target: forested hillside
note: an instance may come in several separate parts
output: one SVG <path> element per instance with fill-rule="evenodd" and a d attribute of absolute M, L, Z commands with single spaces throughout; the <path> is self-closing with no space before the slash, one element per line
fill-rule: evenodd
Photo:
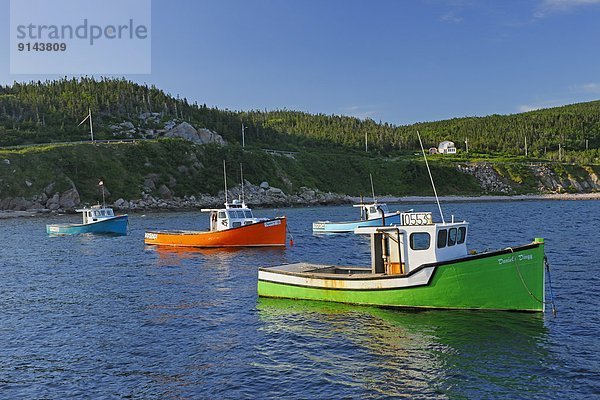
<path fill-rule="evenodd" d="M 600 101 L 583 103 L 513 115 L 493 115 L 485 117 L 469 117 L 401 126 L 337 115 L 311 114 L 288 110 L 266 111 L 233 111 L 210 108 L 203 104 L 190 103 L 187 99 L 169 95 L 153 86 L 144 86 L 121 79 L 104 79 L 83 78 L 41 82 L 21 83 L 0 87 L 0 146 L 36 143 L 87 140 L 89 127 L 77 125 L 90 108 L 94 114 L 96 138 L 109 139 L 116 137 L 108 126 L 126 121 L 149 128 L 168 120 L 185 120 L 197 127 L 207 128 L 221 134 L 228 142 L 239 142 L 242 121 L 246 127 L 247 143 L 257 146 L 291 150 L 334 145 L 344 148 L 357 150 L 364 149 L 365 133 L 368 137 L 370 151 L 387 155 L 402 151 L 419 149 L 415 131 L 420 131 L 426 146 L 436 145 L 441 140 L 452 140 L 463 151 L 468 138 L 470 152 L 523 155 L 526 140 L 530 156 L 557 159 L 559 146 L 580 161 L 597 162 L 600 139 Z M 142 113 L 159 113 L 161 120 L 139 120 Z M 201 99 L 202 93 L 194 97 Z"/>

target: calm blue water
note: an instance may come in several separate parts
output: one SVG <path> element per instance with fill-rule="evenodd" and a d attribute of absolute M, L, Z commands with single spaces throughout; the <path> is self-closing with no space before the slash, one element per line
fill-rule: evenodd
<path fill-rule="evenodd" d="M 545 237 L 559 317 L 521 313 L 432 311 L 412 312 L 312 302 L 256 298 L 257 266 L 303 261 L 360 265 L 369 263 L 368 240 L 353 236 L 312 236 L 310 229 L 313 219 L 353 219 L 356 211 L 349 206 L 256 211 L 264 216 L 286 213 L 295 241 L 294 246 L 285 250 L 261 249 L 238 251 L 161 251 L 143 246 L 144 229 L 207 227 L 207 217 L 198 213 L 131 215 L 128 237 L 46 237 L 45 223 L 77 221 L 77 216 L 0 220 L 0 398 L 8 398 L 240 398 L 518 398 L 588 398 L 600 396 L 600 267 L 597 255 L 600 244 L 600 201 L 452 203 L 444 207 L 445 217 L 470 220 L 469 248 L 480 250 L 527 243 L 535 237 Z M 414 205 L 415 210 L 434 210 L 434 205 Z"/>

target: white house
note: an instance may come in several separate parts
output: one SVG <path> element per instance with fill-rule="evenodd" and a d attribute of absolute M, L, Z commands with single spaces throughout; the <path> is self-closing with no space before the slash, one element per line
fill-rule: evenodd
<path fill-rule="evenodd" d="M 438 146 L 438 152 L 441 154 L 456 154 L 456 148 L 454 142 L 450 141 L 442 141 Z"/>

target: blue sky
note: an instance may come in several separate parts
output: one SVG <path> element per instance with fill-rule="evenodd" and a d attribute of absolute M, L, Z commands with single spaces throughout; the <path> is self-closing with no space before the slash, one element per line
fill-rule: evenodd
<path fill-rule="evenodd" d="M 284 108 L 317 113 L 350 115 L 398 124 L 475 115 L 506 114 L 600 98 L 600 0 L 216 0 L 212 1 L 152 0 L 152 74 L 125 76 L 131 80 L 155 85 L 169 93 L 213 106 L 235 110 Z M 9 68 L 9 0 L 0 1 L 0 84 L 58 77 L 54 75 L 11 75 Z M 102 0 L 88 2 L 102 7 Z"/>

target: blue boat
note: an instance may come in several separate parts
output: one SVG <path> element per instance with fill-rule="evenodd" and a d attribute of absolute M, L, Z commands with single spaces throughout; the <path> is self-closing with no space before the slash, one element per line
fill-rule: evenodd
<path fill-rule="evenodd" d="M 47 234 L 54 235 L 71 235 L 88 233 L 99 234 L 104 234 L 127 235 L 128 215 L 115 215 L 112 208 L 100 205 L 96 205 L 89 208 L 75 210 L 83 213 L 83 224 L 50 224 L 46 226 Z"/>
<path fill-rule="evenodd" d="M 395 212 L 389 212 L 387 205 L 383 203 L 377 203 L 376 201 L 372 203 L 361 203 L 352 206 L 361 208 L 361 220 L 340 222 L 324 221 L 317 221 L 312 224 L 313 233 L 342 233 L 353 232 L 355 228 L 359 227 L 376 226 L 387 226 L 400 224 L 400 218 L 401 214 L 399 211 Z"/>

